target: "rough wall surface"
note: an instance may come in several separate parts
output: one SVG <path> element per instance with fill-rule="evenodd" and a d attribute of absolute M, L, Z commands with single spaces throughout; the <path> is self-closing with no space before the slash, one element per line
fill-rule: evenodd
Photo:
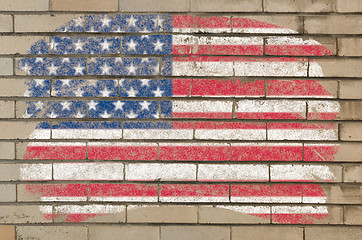
<path fill-rule="evenodd" d="M 190 240 L 207 239 L 296 239 L 301 240 L 362 239 L 362 67 L 362 0 L 102 0 L 1 0 L 0 8 L 0 240 L 27 239 L 155 239 L 159 240 L 180 239 Z"/>

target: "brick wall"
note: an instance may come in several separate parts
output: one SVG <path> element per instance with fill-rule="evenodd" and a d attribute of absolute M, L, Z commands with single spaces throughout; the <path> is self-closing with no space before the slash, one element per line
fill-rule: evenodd
<path fill-rule="evenodd" d="M 78 0 L 0 0 L 0 240 L 23 239 L 158 239 L 162 240 L 177 239 L 294 239 L 299 240 L 362 239 L 362 163 L 362 67 L 362 16 L 362 1 L 357 0 Z M 146 54 L 127 52 L 133 49 L 124 39 L 130 36 L 139 36 L 141 32 L 84 31 L 64 32 L 55 30 L 74 23 L 73 19 L 87 19 L 82 24 L 93 24 L 92 19 L 103 19 L 105 14 L 111 17 L 129 15 L 191 16 L 190 28 L 201 28 L 187 32 L 184 41 L 194 37 L 198 43 L 192 43 L 188 54 L 172 51 L 176 55 L 199 55 L 201 42 L 213 39 L 222 45 L 205 51 L 201 55 L 232 58 L 231 65 L 218 58 L 214 66 L 193 60 L 170 72 L 164 72 L 168 65 L 163 57 L 170 57 L 170 53 L 154 52 Z M 155 102 L 155 115 L 136 120 L 142 122 L 174 124 L 180 131 L 161 133 L 132 130 L 131 115 L 120 116 L 112 115 L 106 120 L 98 115 L 92 115 L 94 101 L 135 101 Z M 92 69 L 92 53 L 97 62 L 103 57 L 132 57 L 155 60 L 157 69 L 149 74 L 133 74 L 128 65 L 128 72 L 121 74 L 103 69 L 103 75 Z M 137 75 L 152 81 L 168 78 L 179 88 L 170 95 L 141 96 L 122 91 L 121 83 L 137 81 Z M 62 57 L 85 59 L 85 69 L 80 69 L 82 77 L 75 74 L 44 73 L 27 68 L 23 63 L 35 64 Z M 56 37 L 83 38 L 85 49 L 95 38 L 120 39 L 118 47 L 109 52 L 67 52 L 77 42 L 66 44 L 58 43 L 59 52 L 52 42 Z M 121 122 L 123 127 L 112 132 L 95 132 L 89 127 L 83 132 L 70 131 L 61 134 L 61 122 L 74 122 L 76 117 L 79 122 Z M 61 120 L 45 108 L 56 102 L 84 102 L 84 108 L 79 107 L 79 115 L 64 115 Z M 115 81 L 117 93 L 101 94 L 95 90 L 76 96 L 73 92 L 85 84 L 106 84 L 107 79 Z M 246 40 L 260 41 L 260 50 L 229 50 L 224 44 Z M 238 30 L 238 23 L 245 21 L 285 31 L 261 32 Z M 216 15 L 213 29 L 225 18 L 229 29 L 208 33 L 202 32 Z M 184 36 L 166 29 L 159 29 L 149 35 Z M 31 52 L 39 41 L 49 45 L 47 51 Z M 165 113 L 169 103 L 182 112 L 178 115 Z M 276 51 L 272 42 L 279 38 L 287 42 Z M 315 48 L 315 42 L 308 47 L 308 40 L 316 40 L 322 47 Z M 293 126 L 287 132 L 279 131 L 281 126 Z M 46 122 L 51 128 L 38 127 Z M 195 108 L 196 114 L 184 114 Z M 300 48 L 289 47 L 296 43 Z M 86 83 L 75 84 L 80 79 Z"/>

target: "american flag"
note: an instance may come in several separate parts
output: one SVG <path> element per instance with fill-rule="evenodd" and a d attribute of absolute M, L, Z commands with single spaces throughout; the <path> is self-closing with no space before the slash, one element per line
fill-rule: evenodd
<path fill-rule="evenodd" d="M 67 221 L 82 221 L 93 216 L 123 212 L 127 205 L 164 204 L 177 203 L 214 205 L 219 208 L 269 219 L 277 223 L 312 223 L 327 216 L 326 197 L 321 186 L 312 182 L 327 182 L 337 180 L 336 170 L 324 164 L 307 164 L 313 161 L 331 161 L 338 150 L 338 145 L 322 143 L 338 139 L 337 125 L 313 120 L 334 120 L 339 112 L 339 104 L 332 100 L 333 96 L 320 82 L 307 78 L 323 76 L 322 68 L 307 56 L 331 55 L 331 51 L 316 41 L 291 36 L 295 31 L 247 18 L 182 16 L 178 15 L 91 15 L 75 19 L 56 30 L 57 34 L 48 41 L 44 39 L 33 44 L 28 56 L 18 60 L 17 65 L 20 70 L 33 77 L 28 83 L 28 90 L 24 95 L 38 99 L 28 102 L 24 117 L 44 119 L 33 132 L 23 159 L 55 160 L 50 163 L 36 163 L 22 164 L 21 179 L 28 181 L 64 181 L 64 184 L 28 184 L 25 188 L 45 202 L 59 202 L 64 204 L 55 206 L 45 204 L 40 210 L 49 219 L 65 215 Z M 84 33 L 82 37 L 72 34 L 66 35 L 70 32 Z"/>

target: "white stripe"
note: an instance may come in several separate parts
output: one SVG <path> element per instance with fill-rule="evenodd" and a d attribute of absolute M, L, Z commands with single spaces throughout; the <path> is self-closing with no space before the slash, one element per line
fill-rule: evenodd
<path fill-rule="evenodd" d="M 308 101 L 308 112 L 332 112 L 332 113 L 341 111 L 340 110 L 340 104 L 336 101 Z"/>
<path fill-rule="evenodd" d="M 324 165 L 271 165 L 270 168 L 271 180 L 274 181 L 321 181 L 319 180 L 326 181 L 331 181 L 336 179 L 334 175 L 331 171 L 329 167 Z"/>
<path fill-rule="evenodd" d="M 121 163 L 53 163 L 54 173 L 54 179 L 57 180 L 123 180 L 123 173 L 124 165 Z"/>
<path fill-rule="evenodd" d="M 293 146 L 297 146 L 302 147 L 302 143 L 231 143 L 231 146 L 246 146 L 257 147 L 261 146 L 272 147 L 279 147 L 288 146 L 286 147 Z"/>
<path fill-rule="evenodd" d="M 48 205 L 43 205 L 39 206 L 40 213 L 41 212 L 44 214 L 52 214 L 52 206 Z"/>
<path fill-rule="evenodd" d="M 130 164 L 126 165 L 126 180 L 134 180 L 138 181 L 141 180 L 145 181 L 149 180 L 174 181 L 192 180 L 196 180 L 196 164 L 165 164 L 149 163 L 151 164 L 145 163 L 140 163 L 138 164 Z"/>
<path fill-rule="evenodd" d="M 262 45 L 263 43 L 263 38 L 261 37 L 199 37 L 187 35 L 173 35 L 172 40 L 173 45 L 229 45 L 227 46 L 234 45 Z"/>
<path fill-rule="evenodd" d="M 269 181 L 269 173 L 267 165 L 237 165 L 235 164 L 231 165 L 209 164 L 199 164 L 198 173 L 198 180 L 203 181 L 244 181 L 248 181 L 252 180 L 257 181 Z"/>
<path fill-rule="evenodd" d="M 95 197 L 91 197 L 90 196 L 89 201 L 95 201 L 114 202 L 156 202 L 158 201 L 158 197 L 157 196 L 153 197 L 141 196 L 132 196 L 134 197 L 128 196 L 119 196 L 115 197 L 105 196 L 99 196 Z"/>
<path fill-rule="evenodd" d="M 227 140 L 266 140 L 266 129 L 196 129 L 195 132 L 195 138 L 198 139 L 208 139 Z"/>
<path fill-rule="evenodd" d="M 216 197 L 212 196 L 208 197 L 204 196 L 200 197 L 194 196 L 196 197 L 186 197 L 180 196 L 170 197 L 166 197 L 160 196 L 160 201 L 163 202 L 229 202 L 229 198 L 227 197 Z"/>
<path fill-rule="evenodd" d="M 221 208 L 231 210 L 235 212 L 243 213 L 248 214 L 271 214 L 270 207 L 266 206 L 234 206 L 222 205 L 218 205 L 217 208 Z M 208 206 L 202 206 L 205 207 L 210 207 Z M 212 207 L 214 206 L 209 206 Z"/>
<path fill-rule="evenodd" d="M 266 44 L 269 45 L 321 45 L 320 43 L 315 40 L 311 39 L 303 40 L 305 39 L 294 37 L 290 37 L 284 36 L 282 37 L 270 37 L 266 39 Z"/>
<path fill-rule="evenodd" d="M 306 107 L 306 101 L 298 101 L 276 100 L 242 100 L 237 102 L 236 107 L 236 112 L 251 112 L 249 113 L 258 112 L 280 112 L 289 113 L 287 112 L 296 113 L 300 113 L 304 115 L 305 117 Z"/>
<path fill-rule="evenodd" d="M 127 206 L 121 205 L 65 205 L 61 206 L 55 206 L 55 213 L 58 214 L 104 214 L 119 213 L 125 211 L 126 207 Z"/>
<path fill-rule="evenodd" d="M 107 147 L 107 146 L 112 147 L 133 147 L 131 146 L 140 147 L 156 147 L 159 145 L 156 143 L 151 143 L 133 142 L 134 143 L 128 142 L 89 142 L 88 145 L 90 147 L 104 146 Z"/>
<path fill-rule="evenodd" d="M 21 180 L 52 180 L 52 164 L 20 164 L 20 176 Z"/>
<path fill-rule="evenodd" d="M 232 31 L 232 32 L 237 33 L 264 33 L 279 34 L 277 33 L 284 34 L 288 34 L 297 33 L 299 32 L 290 29 L 282 28 L 240 28 L 234 27 Z"/>
<path fill-rule="evenodd" d="M 307 76 L 308 62 L 297 61 L 277 62 L 264 61 L 252 62 L 246 62 L 236 61 L 234 66 L 235 72 L 235 76 Z"/>
<path fill-rule="evenodd" d="M 197 76 L 233 76 L 233 62 L 220 62 L 222 61 L 216 62 L 211 62 L 189 61 L 173 61 L 173 68 L 172 75 L 177 76 L 188 76 L 192 75 Z"/>
<path fill-rule="evenodd" d="M 86 144 L 87 143 L 76 142 L 32 142 L 28 143 L 28 146 L 84 146 L 85 148 Z"/>
<path fill-rule="evenodd" d="M 309 76 L 312 77 L 323 77 L 324 75 L 323 70 L 319 64 L 318 63 L 311 60 L 309 62 Z"/>
<path fill-rule="evenodd" d="M 310 213 L 317 214 L 328 214 L 328 210 L 326 206 L 272 206 L 272 213 L 275 214 L 306 214 Z"/>
<path fill-rule="evenodd" d="M 52 132 L 52 138 L 55 139 L 121 139 L 122 137 L 122 129 L 53 129 Z"/>
<path fill-rule="evenodd" d="M 267 196 L 260 196 L 256 197 L 231 197 L 231 202 L 236 202 L 251 203 L 255 202 L 260 203 L 301 203 L 302 201 L 302 197 L 300 196 L 301 197 L 279 196 L 273 196 L 275 197 Z"/>
<path fill-rule="evenodd" d="M 123 135 L 124 139 L 192 139 L 193 137 L 193 129 L 124 129 L 124 131 Z"/>
<path fill-rule="evenodd" d="M 225 143 L 159 143 L 160 147 L 164 147 L 171 146 L 181 147 L 185 146 L 186 147 L 190 147 L 194 146 L 196 147 L 200 146 L 200 147 L 204 146 L 221 147 L 229 147 L 229 144 Z"/>
<path fill-rule="evenodd" d="M 87 197 L 86 196 L 84 197 L 62 197 L 64 196 L 52 197 L 49 196 L 45 197 L 41 197 L 41 201 L 87 201 Z"/>
<path fill-rule="evenodd" d="M 36 129 L 30 134 L 29 139 L 50 139 L 51 134 L 51 130 L 49 129 Z"/>
<path fill-rule="evenodd" d="M 180 33 L 194 33 L 198 32 L 209 33 L 229 33 L 231 32 L 231 28 L 173 28 L 173 32 Z"/>
<path fill-rule="evenodd" d="M 285 98 L 307 98 L 305 97 L 310 98 L 335 98 L 334 96 L 322 95 L 267 95 L 268 98 L 282 98 L 280 97 Z"/>
<path fill-rule="evenodd" d="M 201 113 L 206 112 L 215 112 L 213 113 L 222 112 L 226 112 L 230 113 L 232 112 L 232 108 L 233 102 L 229 101 L 173 101 L 172 104 L 173 112 L 197 112 Z"/>
<path fill-rule="evenodd" d="M 307 197 L 303 196 L 303 203 L 326 203 L 327 197 Z"/>
<path fill-rule="evenodd" d="M 268 140 L 318 140 L 316 141 L 325 140 L 338 140 L 338 130 L 336 129 L 272 129 L 268 130 Z"/>

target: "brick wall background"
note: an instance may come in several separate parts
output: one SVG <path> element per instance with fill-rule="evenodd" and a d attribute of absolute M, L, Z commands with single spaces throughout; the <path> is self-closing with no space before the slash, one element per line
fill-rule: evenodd
<path fill-rule="evenodd" d="M 233 239 L 291 239 L 302 240 L 344 239 L 357 240 L 362 239 L 362 162 L 362 57 L 362 0 L 101 0 L 0 0 L 0 210 L 0 240 L 23 239 L 91 239 L 158 239 L 162 240 L 175 239 Z M 316 39 L 334 52 L 331 56 L 312 57 L 323 69 L 324 77 L 310 77 L 322 82 L 340 105 L 340 113 L 336 119 L 321 122 L 335 124 L 338 128 L 338 139 L 327 143 L 339 144 L 339 151 L 332 161 L 324 162 L 338 176 L 336 180 L 331 182 L 319 180 L 328 200 L 322 206 L 328 206 L 329 212 L 327 218 L 314 224 L 280 224 L 270 219 L 241 217 L 229 212 L 220 212 L 208 207 L 196 204 L 182 205 L 178 204 L 148 208 L 142 211 L 128 211 L 131 207 L 120 204 L 116 205 L 126 208 L 121 213 L 94 218 L 88 221 L 76 223 L 68 222 L 61 218 L 44 219 L 38 207 L 45 204 L 38 197 L 25 192 L 25 184 L 36 184 L 32 182 L 22 181 L 19 176 L 21 164 L 34 162 L 52 164 L 50 160 L 24 160 L 23 155 L 27 144 L 32 141 L 29 137 L 39 120 L 23 118 L 25 101 L 39 99 L 23 96 L 27 89 L 25 82 L 29 77 L 23 75 L 16 68 L 16 59 L 24 57 L 32 44 L 45 37 L 47 39 L 55 35 L 54 30 L 75 18 L 89 14 L 111 14 L 109 13 L 130 14 L 152 13 L 242 17 L 260 20 L 298 31 L 297 37 Z M 53 207 L 53 213 L 62 203 L 49 201 L 46 205 Z M 272 79 L 269 75 L 254 79 Z M 258 206 L 268 206 L 271 204 L 258 204 Z M 87 139 L 78 142 L 86 143 Z"/>

